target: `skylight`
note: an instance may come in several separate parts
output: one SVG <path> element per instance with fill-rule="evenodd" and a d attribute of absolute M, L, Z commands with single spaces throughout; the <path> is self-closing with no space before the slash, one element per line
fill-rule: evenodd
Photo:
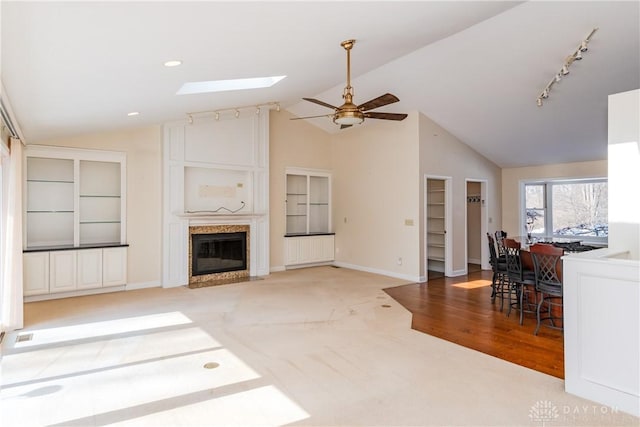
<path fill-rule="evenodd" d="M 270 77 L 263 77 L 240 79 L 225 80 L 194 82 L 187 82 L 180 88 L 176 94 L 179 95 L 203 93 L 228 91 L 250 89 L 270 87 L 287 76 L 272 76 Z"/>

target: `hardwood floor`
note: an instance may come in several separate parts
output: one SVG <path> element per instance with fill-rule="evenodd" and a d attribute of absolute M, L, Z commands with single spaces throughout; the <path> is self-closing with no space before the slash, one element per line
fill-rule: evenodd
<path fill-rule="evenodd" d="M 560 378 L 564 378 L 563 333 L 542 326 L 538 336 L 533 335 L 536 324 L 535 316 L 525 315 L 523 326 L 519 325 L 519 313 L 514 311 L 507 317 L 507 306 L 500 312 L 500 301 L 491 302 L 491 271 L 481 271 L 454 278 L 436 278 L 425 283 L 409 284 L 384 290 L 388 294 L 412 313 L 412 328 L 417 330 L 496 357 Z"/>

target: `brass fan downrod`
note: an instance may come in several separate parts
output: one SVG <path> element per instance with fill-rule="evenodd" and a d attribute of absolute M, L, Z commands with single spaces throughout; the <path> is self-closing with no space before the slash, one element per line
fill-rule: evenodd
<path fill-rule="evenodd" d="M 350 52 L 353 47 L 355 43 L 355 39 L 345 40 L 345 41 L 341 42 L 341 46 L 346 50 L 347 56 L 347 68 L 346 81 L 346 85 L 343 96 L 347 104 L 352 104 L 353 90 L 350 83 Z"/>
<path fill-rule="evenodd" d="M 346 86 L 343 94 L 344 104 L 338 108 L 338 110 L 334 118 L 334 122 L 338 123 L 336 119 L 350 119 L 358 123 L 364 122 L 364 114 L 359 110 L 358 106 L 353 103 L 353 89 L 350 83 L 350 52 L 355 43 L 355 39 L 351 39 L 341 42 L 341 46 L 346 50 L 347 56 L 347 71 Z"/>

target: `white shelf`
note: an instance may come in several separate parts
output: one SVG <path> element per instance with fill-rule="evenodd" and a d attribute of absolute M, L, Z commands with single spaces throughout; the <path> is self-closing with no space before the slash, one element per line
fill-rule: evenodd
<path fill-rule="evenodd" d="M 31 145 L 25 151 L 26 164 L 25 209 L 25 230 L 24 239 L 26 248 L 66 246 L 78 247 L 79 245 L 96 243 L 111 244 L 125 244 L 124 214 L 126 208 L 125 193 L 126 162 L 124 153 Z"/>
<path fill-rule="evenodd" d="M 331 184 L 331 174 L 316 171 L 296 169 L 295 171 L 288 170 L 286 176 L 286 235 L 295 235 L 321 233 L 331 232 L 331 208 L 330 204 Z"/>

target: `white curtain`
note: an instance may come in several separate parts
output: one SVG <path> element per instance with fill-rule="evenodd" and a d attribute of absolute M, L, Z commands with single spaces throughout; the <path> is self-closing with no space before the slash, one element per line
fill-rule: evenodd
<path fill-rule="evenodd" d="M 1 316 L 0 323 L 2 331 L 8 331 L 23 328 L 23 305 L 22 228 L 22 161 L 23 149 L 21 141 L 17 139 L 11 139 L 9 162 L 3 162 L 2 196 L 3 200 L 2 207 L 2 248 L 1 252 L 2 258 L 2 276 L 0 280 L 0 312 Z M 8 167 L 8 172 L 4 169 Z"/>

